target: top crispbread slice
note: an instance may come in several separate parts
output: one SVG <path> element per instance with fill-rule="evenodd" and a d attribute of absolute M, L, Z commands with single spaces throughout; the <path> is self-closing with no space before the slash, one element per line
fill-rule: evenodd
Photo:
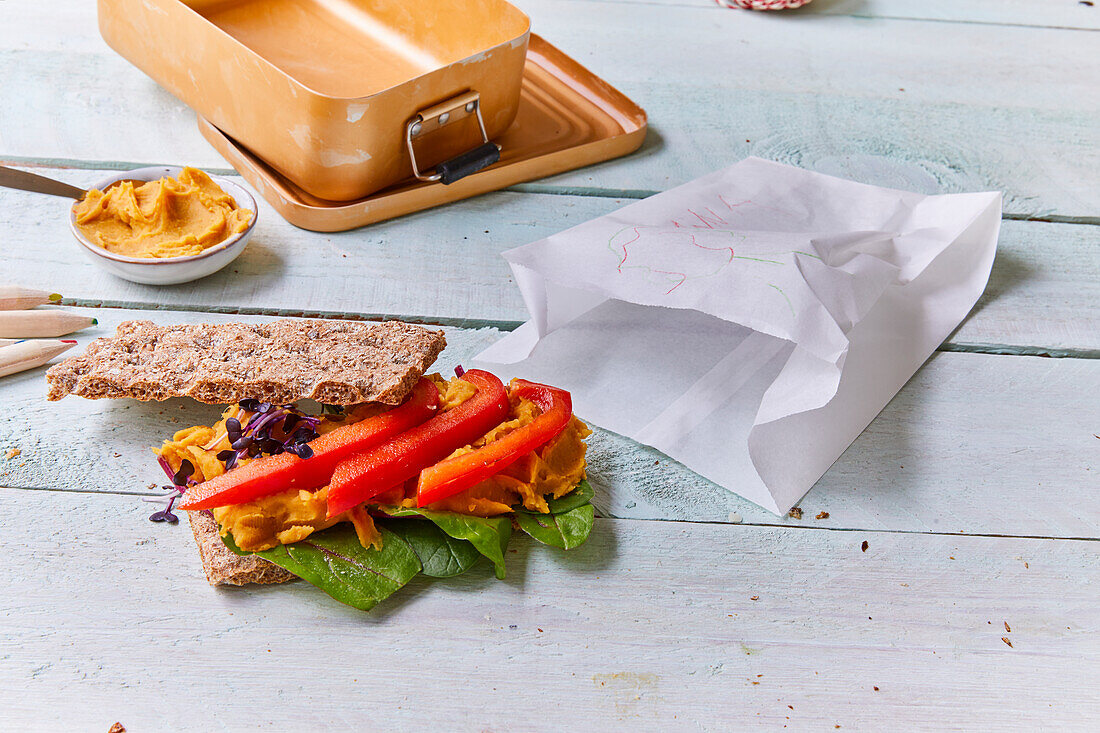
<path fill-rule="evenodd" d="M 208 404 L 228 404 L 247 398 L 282 404 L 307 398 L 328 404 L 347 405 L 368 402 L 399 404 L 446 345 L 443 332 L 396 321 L 372 323 L 303 319 L 256 324 L 242 323 L 159 326 L 149 321 L 122 322 L 114 337 L 94 340 L 83 355 L 70 358 L 48 369 L 49 400 L 58 400 L 69 394 L 90 398 L 132 398 L 144 401 L 186 396 Z"/>

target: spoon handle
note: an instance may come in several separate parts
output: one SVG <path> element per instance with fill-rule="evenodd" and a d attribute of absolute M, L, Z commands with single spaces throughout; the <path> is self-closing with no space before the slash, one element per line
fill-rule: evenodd
<path fill-rule="evenodd" d="M 6 167 L 0 165 L 0 186 L 40 193 L 71 198 L 78 200 L 83 198 L 85 190 L 53 179 L 22 171 Z"/>

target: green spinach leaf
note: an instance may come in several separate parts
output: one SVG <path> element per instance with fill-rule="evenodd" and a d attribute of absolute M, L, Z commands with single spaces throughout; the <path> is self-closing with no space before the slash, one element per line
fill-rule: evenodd
<path fill-rule="evenodd" d="M 474 565 L 482 556 L 470 542 L 452 537 L 443 531 L 434 523 L 421 519 L 399 519 L 395 520 L 379 520 L 378 525 L 386 528 L 408 543 L 421 562 L 423 573 L 431 577 L 443 578 L 456 576 L 464 572 Z"/>
<path fill-rule="evenodd" d="M 392 507 L 379 507 L 392 517 L 421 516 L 431 521 L 445 533 L 454 539 L 467 541 L 494 564 L 497 578 L 501 579 L 505 577 L 504 555 L 512 530 L 512 524 L 508 517 L 498 517 L 484 518 L 453 513 L 414 508 Z"/>
<path fill-rule="evenodd" d="M 327 593 L 338 601 L 362 610 L 369 610 L 403 586 L 421 570 L 421 563 L 409 543 L 400 541 L 400 537 L 387 529 L 379 528 L 383 538 L 383 548 L 379 550 L 362 547 L 353 526 L 343 523 L 324 531 L 316 533 L 301 541 L 254 553 L 244 553 L 237 548 L 230 534 L 223 538 L 227 547 L 239 555 L 255 554 L 285 569 Z"/>
<path fill-rule="evenodd" d="M 558 499 L 550 499 L 547 503 L 551 514 L 559 514 L 567 512 L 589 503 L 594 495 L 593 489 L 586 479 L 582 479 L 574 490 Z M 546 516 L 540 512 L 534 512 L 527 510 L 521 506 L 515 509 L 516 515 L 527 514 Z"/>
<path fill-rule="evenodd" d="M 241 551 L 228 533 L 223 539 L 228 549 L 241 556 L 256 554 L 316 586 L 341 602 L 363 610 L 368 610 L 400 588 L 421 571 L 432 577 L 452 577 L 467 571 L 483 555 L 492 562 L 498 579 L 505 578 L 504 554 L 512 532 L 512 523 L 509 517 L 484 518 L 417 508 L 379 507 L 390 516 L 404 518 L 419 517 L 429 521 L 402 520 L 378 522 L 383 538 L 383 550 L 362 547 L 352 525 L 342 524 L 312 535 L 305 540 L 255 553 Z M 594 492 L 587 481 L 581 481 L 575 490 L 562 498 L 548 501 L 551 514 L 536 513 L 517 508 L 515 519 L 524 531 L 538 541 L 568 550 L 577 547 L 586 540 L 593 526 L 594 510 L 590 502 Z"/>
<path fill-rule="evenodd" d="M 570 510 L 555 514 L 539 514 L 517 513 L 516 520 L 522 530 L 535 539 L 546 544 L 568 550 L 583 544 L 590 534 L 594 521 L 594 507 L 590 504 L 584 504 Z"/>
<path fill-rule="evenodd" d="M 240 550 L 236 544 L 232 534 L 227 532 L 222 538 L 224 544 L 229 550 L 238 556 L 248 556 L 254 554 L 251 552 L 247 552 Z"/>

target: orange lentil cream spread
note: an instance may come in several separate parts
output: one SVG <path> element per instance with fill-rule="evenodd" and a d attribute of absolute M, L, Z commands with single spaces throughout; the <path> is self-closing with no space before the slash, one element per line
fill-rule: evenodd
<path fill-rule="evenodd" d="M 190 167 L 183 169 L 178 178 L 165 177 L 159 180 L 141 183 L 122 181 L 104 191 L 92 189 L 74 207 L 76 226 L 86 239 L 100 248 L 119 255 L 141 258 L 171 258 L 197 255 L 248 229 L 254 213 L 241 207 L 204 172 Z"/>
<path fill-rule="evenodd" d="M 301 541 L 313 533 L 343 522 L 351 522 L 363 546 L 381 547 L 382 538 L 369 512 L 370 505 L 417 507 L 415 479 L 341 514 L 327 519 L 327 485 L 311 491 L 296 489 L 240 504 L 213 508 L 212 513 L 224 537 L 229 532 L 240 549 L 253 552 Z M 585 476 L 585 439 L 592 431 L 575 416 L 557 437 L 515 461 L 503 471 L 462 492 L 424 508 L 488 518 L 509 513 L 519 505 L 532 512 L 549 512 L 547 500 L 560 498 L 572 492 Z M 226 472 L 225 465 L 217 454 L 231 450 L 227 419 L 246 425 L 252 413 L 240 405 L 231 405 L 223 413 L 220 421 L 211 427 L 197 426 L 179 430 L 155 452 L 175 472 L 186 459 L 194 465 L 193 481 L 200 483 Z M 509 395 L 510 413 L 506 420 L 473 443 L 455 451 L 451 457 L 469 453 L 531 423 L 541 412 L 532 401 Z M 430 376 L 439 389 L 441 413 L 454 408 L 474 396 L 476 390 L 469 382 L 460 379 L 444 380 L 436 374 Z M 350 408 L 342 416 L 323 415 L 313 428 L 318 435 L 379 413 L 383 409 L 373 404 Z M 244 457 L 235 465 L 242 465 L 250 460 Z"/>

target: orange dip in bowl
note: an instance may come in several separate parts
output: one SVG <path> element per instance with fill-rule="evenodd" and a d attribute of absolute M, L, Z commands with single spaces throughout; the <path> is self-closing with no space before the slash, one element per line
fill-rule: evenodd
<path fill-rule="evenodd" d="M 124 180 L 102 191 L 93 189 L 73 207 L 77 229 L 91 243 L 109 252 L 134 258 L 171 258 L 198 255 L 248 229 L 254 216 L 253 212 L 242 208 L 204 172 L 188 167 L 183 169 L 177 178 L 167 177 L 139 184 Z"/>

